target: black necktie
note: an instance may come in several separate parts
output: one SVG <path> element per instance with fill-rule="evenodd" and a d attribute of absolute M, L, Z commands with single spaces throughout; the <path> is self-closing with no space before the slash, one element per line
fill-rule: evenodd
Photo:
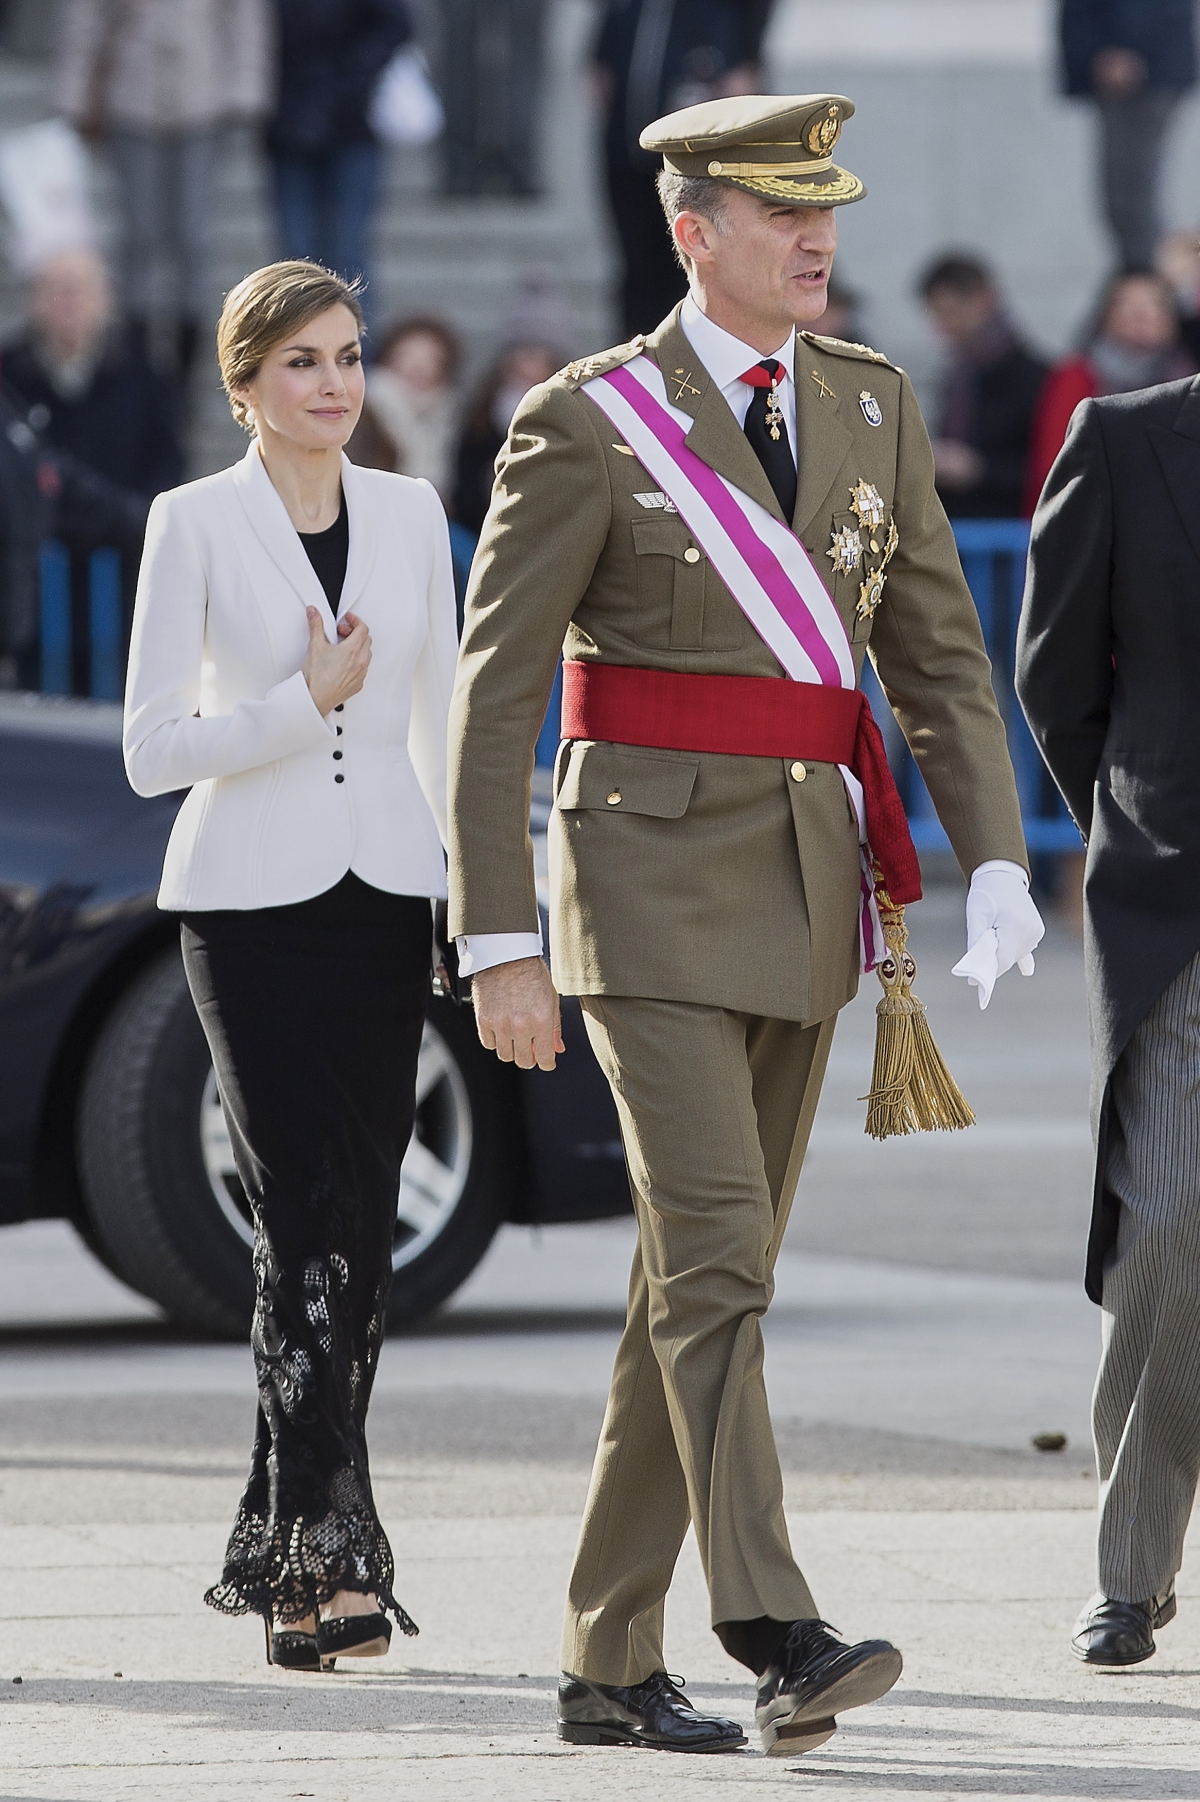
<path fill-rule="evenodd" d="M 777 397 L 776 386 L 784 373 L 782 364 L 773 359 L 764 359 L 739 378 L 752 386 L 754 392 L 744 425 L 745 435 L 762 465 L 788 524 L 792 523 L 796 503 L 797 475 L 783 413 Z"/>

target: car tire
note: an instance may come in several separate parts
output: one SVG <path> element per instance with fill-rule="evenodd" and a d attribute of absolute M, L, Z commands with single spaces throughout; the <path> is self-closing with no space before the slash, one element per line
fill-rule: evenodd
<path fill-rule="evenodd" d="M 193 1006 L 179 954 L 173 950 L 152 962 L 124 994 L 99 1034 L 86 1067 L 77 1122 L 78 1160 L 90 1225 L 108 1265 L 131 1287 L 159 1304 L 173 1321 L 194 1330 L 227 1337 L 245 1335 L 253 1311 L 252 1225 L 244 1194 L 221 1144 L 223 1129 L 206 1041 Z M 494 1066 L 476 1042 L 471 1012 L 434 1002 L 422 1049 L 417 1132 L 406 1163 L 388 1317 L 389 1331 L 409 1325 L 447 1299 L 482 1259 L 523 1175 L 516 1097 L 507 1092 L 514 1073 Z"/>

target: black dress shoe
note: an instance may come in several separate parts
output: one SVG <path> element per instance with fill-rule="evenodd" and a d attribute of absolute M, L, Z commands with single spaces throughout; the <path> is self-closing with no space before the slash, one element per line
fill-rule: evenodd
<path fill-rule="evenodd" d="M 677 1752 L 708 1753 L 738 1749 L 748 1742 L 738 1723 L 721 1717 L 702 1715 L 693 1708 L 677 1682 L 661 1671 L 635 1686 L 611 1687 L 565 1674 L 560 1678 L 558 1738 L 573 1744 L 640 1746 Z"/>
<path fill-rule="evenodd" d="M 836 1638 L 832 1630 L 821 1620 L 799 1620 L 790 1625 L 775 1661 L 761 1674 L 755 1720 L 762 1735 L 764 1754 L 790 1757 L 826 1742 L 836 1730 L 836 1713 L 877 1700 L 895 1684 L 903 1668 L 901 1653 L 887 1641 L 874 1640 L 848 1645 Z"/>
<path fill-rule="evenodd" d="M 1176 1598 L 1173 1583 L 1164 1593 L 1137 1605 L 1111 1599 L 1099 1594 L 1089 1603 L 1077 1621 L 1072 1640 L 1072 1650 L 1083 1662 L 1100 1667 L 1121 1668 L 1141 1663 L 1153 1656 L 1156 1650 L 1154 1631 L 1170 1622 L 1176 1615 Z"/>

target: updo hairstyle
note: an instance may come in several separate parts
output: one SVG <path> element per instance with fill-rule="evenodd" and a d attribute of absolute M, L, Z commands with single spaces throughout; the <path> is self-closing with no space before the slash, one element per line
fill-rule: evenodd
<path fill-rule="evenodd" d="M 360 334 L 365 328 L 358 281 L 349 283 L 312 261 L 288 259 L 265 266 L 244 277 L 226 296 L 216 333 L 220 372 L 234 418 L 247 432 L 254 429 L 248 406 L 234 391 L 253 380 L 270 350 L 335 305 L 342 305 L 352 314 Z"/>

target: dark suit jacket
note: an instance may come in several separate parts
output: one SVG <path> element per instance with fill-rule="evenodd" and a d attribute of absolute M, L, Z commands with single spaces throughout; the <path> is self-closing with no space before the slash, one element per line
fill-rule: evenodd
<path fill-rule="evenodd" d="M 1077 411 L 1034 518 L 1030 565 L 1017 649 L 1017 689 L 1036 739 L 1088 847 L 1085 883 L 1085 946 L 1093 1052 L 1093 1103 L 1098 1132 L 1096 1195 L 1088 1260 L 1088 1293 L 1097 1301 L 1118 1207 L 1103 1185 L 1111 1071 L 1137 1025 L 1200 945 L 1200 376 L 1146 390 L 1084 402 Z"/>

